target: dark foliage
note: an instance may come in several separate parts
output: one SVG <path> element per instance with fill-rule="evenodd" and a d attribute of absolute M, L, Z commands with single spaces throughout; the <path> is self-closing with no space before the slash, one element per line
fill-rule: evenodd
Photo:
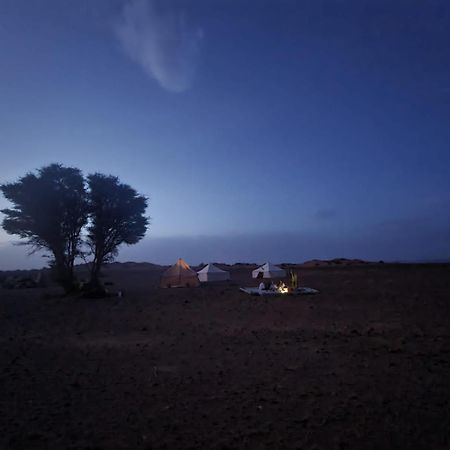
<path fill-rule="evenodd" d="M 81 239 L 81 231 L 87 220 L 87 200 L 83 177 L 79 169 L 62 166 L 58 164 L 53 164 L 40 169 L 35 173 L 29 173 L 15 182 L 0 186 L 4 196 L 13 204 L 13 208 L 3 209 L 2 213 L 6 215 L 2 225 L 7 233 L 18 236 L 25 240 L 25 244 L 30 245 L 33 251 L 44 249 L 50 251 L 53 257 L 52 265 L 55 270 L 58 281 L 62 284 L 66 291 L 74 289 L 74 274 L 73 270 L 75 259 L 80 253 Z"/>
<path fill-rule="evenodd" d="M 118 252 L 118 247 L 122 244 L 132 245 L 136 243 L 144 237 L 149 222 L 145 214 L 147 206 L 147 199 L 128 185 L 121 183 L 117 177 L 96 173 L 87 177 L 89 192 L 89 214 L 90 220 L 88 228 L 87 243 L 91 250 L 93 257 L 91 277 L 91 283 L 97 284 L 101 267 L 104 263 L 112 261 Z"/>

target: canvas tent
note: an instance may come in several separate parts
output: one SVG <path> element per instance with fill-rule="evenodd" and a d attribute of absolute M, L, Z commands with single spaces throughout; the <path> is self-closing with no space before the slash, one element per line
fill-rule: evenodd
<path fill-rule="evenodd" d="M 283 278 L 287 275 L 285 270 L 269 262 L 252 271 L 252 278 Z"/>
<path fill-rule="evenodd" d="M 190 267 L 184 260 L 180 258 L 177 262 L 163 273 L 161 279 L 161 287 L 167 288 L 174 287 L 195 287 L 200 285 L 196 272 L 190 268 Z"/>
<path fill-rule="evenodd" d="M 202 282 L 223 281 L 231 279 L 229 272 L 223 270 L 217 267 L 214 264 L 210 263 L 203 268 L 203 269 L 198 272 L 198 277 L 201 283 Z"/>

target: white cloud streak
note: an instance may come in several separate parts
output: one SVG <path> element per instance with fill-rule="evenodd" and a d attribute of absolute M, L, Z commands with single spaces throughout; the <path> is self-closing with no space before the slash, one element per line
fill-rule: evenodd
<path fill-rule="evenodd" d="M 145 72 L 165 89 L 172 92 L 183 92 L 192 86 L 198 59 L 201 41 L 203 36 L 202 30 L 189 27 L 186 18 L 183 12 L 165 4 L 157 3 L 153 0 L 131 0 L 126 3 L 119 21 L 115 27 L 115 33 L 128 57 L 143 68 Z"/>

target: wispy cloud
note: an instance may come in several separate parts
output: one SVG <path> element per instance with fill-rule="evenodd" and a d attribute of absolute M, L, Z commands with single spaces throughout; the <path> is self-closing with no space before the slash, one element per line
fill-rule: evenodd
<path fill-rule="evenodd" d="M 194 77 L 203 33 L 201 29 L 190 27 L 187 22 L 187 18 L 183 11 L 164 3 L 153 0 L 130 0 L 125 4 L 120 19 L 115 27 L 115 33 L 127 55 L 135 62 L 139 64 L 151 78 L 156 80 L 163 88 L 173 92 L 181 92 L 191 88 Z"/>

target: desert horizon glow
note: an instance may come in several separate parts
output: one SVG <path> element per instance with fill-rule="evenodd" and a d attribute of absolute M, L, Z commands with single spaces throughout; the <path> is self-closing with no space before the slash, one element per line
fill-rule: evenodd
<path fill-rule="evenodd" d="M 422 2 L 293 2 L 233 2 L 126 0 L 89 2 L 9 0 L 0 4 L 0 128 L 1 182 L 10 182 L 30 171 L 53 162 L 80 168 L 85 174 L 97 171 L 116 175 L 150 198 L 151 225 L 146 240 L 135 246 L 123 249 L 118 259 L 170 264 L 181 256 L 188 262 L 297 262 L 314 258 L 355 257 L 373 260 L 428 261 L 450 259 L 450 127 L 450 7 L 441 0 L 425 7 Z M 17 238 L 0 231 L 0 270 L 43 266 L 39 256 L 28 258 L 24 248 L 11 245 Z M 0 197 L 0 209 L 8 204 Z"/>

